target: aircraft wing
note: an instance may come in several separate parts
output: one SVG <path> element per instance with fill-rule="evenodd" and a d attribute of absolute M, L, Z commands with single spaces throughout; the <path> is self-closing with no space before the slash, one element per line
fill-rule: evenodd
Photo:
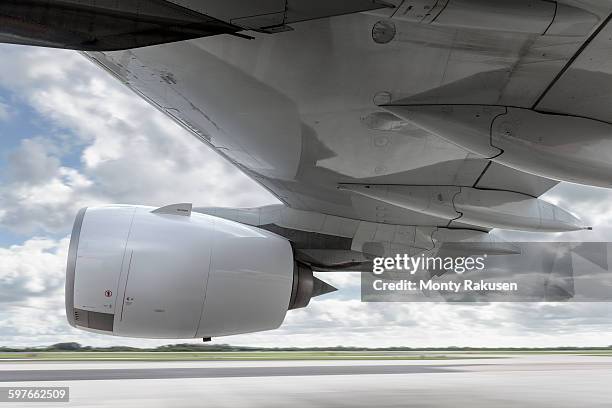
<path fill-rule="evenodd" d="M 604 187 L 612 183 L 609 134 L 612 114 L 605 108 L 610 99 L 609 41 L 612 1 L 474 0 L 313 1 L 289 0 L 234 1 L 131 1 L 127 2 L 75 0 L 32 2 L 4 2 L 0 8 L 7 22 L 2 35 L 4 41 L 89 50 L 84 54 L 237 166 L 292 209 L 382 225 L 463 229 L 485 232 L 498 228 L 526 231 L 564 232 L 584 228 L 578 217 L 538 198 L 562 180 Z"/>
<path fill-rule="evenodd" d="M 159 208 L 114 205 L 81 209 L 75 221 L 68 254 L 66 293 L 67 320 L 75 327 L 122 336 L 166 338 L 211 337 L 278 328 L 288 310 L 306 307 L 311 298 L 335 290 L 312 275 L 314 271 L 373 271 L 380 257 L 471 254 L 516 255 L 522 251 L 489 233 L 493 229 L 558 233 L 586 228 L 577 216 L 539 197 L 561 181 L 612 188 L 612 0 L 124 0 L 23 0 L 0 2 L 0 42 L 77 49 L 274 194 L 284 204 L 252 209 L 193 208 L 188 202 Z M 556 299 L 566 299 L 574 294 L 569 274 L 571 257 L 554 246 L 542 263 L 549 272 L 558 264 L 563 273 L 546 281 Z M 444 274 L 445 267 L 429 274 Z"/>
<path fill-rule="evenodd" d="M 563 170 L 565 155 L 576 153 L 572 159 L 577 163 L 590 155 L 576 146 L 581 130 L 612 119 L 608 113 L 584 111 L 588 95 L 582 95 L 582 102 L 572 102 L 572 96 L 584 90 L 572 79 L 574 75 L 586 75 L 580 65 L 603 53 L 612 3 L 608 2 L 499 2 L 449 1 L 442 11 L 427 6 L 428 2 L 394 2 L 396 7 L 288 24 L 283 32 L 244 31 L 252 40 L 223 35 L 158 46 L 112 52 L 90 52 L 86 54 L 260 183 L 291 208 L 384 224 L 468 228 L 486 231 L 496 227 L 523 230 L 565 231 L 584 227 L 563 210 L 536 199 L 568 176 Z M 546 124 L 558 121 L 556 115 L 570 117 L 558 137 L 568 139 L 557 151 L 546 150 L 552 142 L 544 137 L 542 150 L 521 140 L 545 136 L 552 137 L 561 131 Z M 496 148 L 497 136 L 505 127 L 522 132 L 510 147 Z M 418 20 L 413 7 L 440 11 L 434 21 Z M 575 177 L 586 184 L 602 182 L 598 178 L 579 174 Z M 219 11 L 217 17 L 233 24 L 238 20 Z M 488 214 L 469 216 L 461 208 Z M 608 167 L 597 170 L 604 178 L 610 175 Z M 203 11 L 186 0 L 181 5 Z M 473 135 L 486 146 L 470 142 Z M 233 16 L 240 15 L 240 7 L 233 7 Z M 416 199 L 409 191 L 419 186 Z"/>

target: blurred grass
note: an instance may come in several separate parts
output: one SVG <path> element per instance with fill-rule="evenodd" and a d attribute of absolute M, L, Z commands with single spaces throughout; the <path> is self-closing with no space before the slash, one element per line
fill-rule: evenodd
<path fill-rule="evenodd" d="M 444 360 L 466 358 L 490 358 L 486 357 L 459 355 L 410 353 L 392 352 L 263 352 L 256 351 L 252 352 L 26 352 L 0 353 L 0 361 L 31 360 L 54 361 L 210 361 L 279 360 Z"/>
<path fill-rule="evenodd" d="M 62 352 L 49 351 L 31 352 L 0 352 L 0 362 L 17 361 L 146 361 L 232 361 L 297 360 L 404 360 L 408 361 L 423 360 L 489 359 L 494 358 L 502 358 L 523 355 L 547 355 L 552 354 L 594 356 L 612 356 L 612 350 L 591 350 L 569 351 L 550 350 L 524 351 L 495 351 L 487 350 L 479 351 L 471 350 L 469 351 L 426 352 L 408 351 L 357 351 L 353 352 L 343 351 L 263 351 L 241 352 L 126 352 L 88 352 L 84 351 L 72 352 L 68 351 Z"/>

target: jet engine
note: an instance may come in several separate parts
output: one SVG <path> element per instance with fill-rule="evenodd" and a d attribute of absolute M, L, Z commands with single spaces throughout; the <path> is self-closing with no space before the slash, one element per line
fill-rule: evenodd
<path fill-rule="evenodd" d="M 288 310 L 306 306 L 312 297 L 335 289 L 314 277 L 311 268 L 294 262 L 292 246 L 288 240 L 265 230 L 212 216 L 191 212 L 191 204 L 179 204 L 157 209 L 149 207 L 116 205 L 82 209 L 76 217 L 70 242 L 66 281 L 66 310 L 69 324 L 80 329 L 121 336 L 155 338 L 206 338 L 274 329 L 280 326 Z"/>

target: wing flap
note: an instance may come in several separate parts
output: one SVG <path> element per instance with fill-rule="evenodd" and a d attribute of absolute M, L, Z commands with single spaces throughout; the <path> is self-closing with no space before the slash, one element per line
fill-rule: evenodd
<path fill-rule="evenodd" d="M 196 38 L 226 33 L 236 34 L 241 28 L 208 16 L 183 8 L 171 3 L 158 1 L 132 0 L 119 1 L 75 0 L 48 1 L 43 0 L 14 0 L 0 2 L 0 42 L 90 51 L 105 51 L 129 49 Z"/>

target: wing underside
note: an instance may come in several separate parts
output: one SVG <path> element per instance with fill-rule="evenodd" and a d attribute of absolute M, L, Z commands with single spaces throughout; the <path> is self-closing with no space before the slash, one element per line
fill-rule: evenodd
<path fill-rule="evenodd" d="M 542 174 L 497 147 L 493 139 L 506 128 L 508 138 L 532 125 L 511 120 L 531 115 L 546 123 L 543 113 L 575 117 L 576 137 L 559 150 L 564 154 L 578 148 L 581 119 L 612 124 L 612 115 L 601 106 L 609 106 L 612 93 L 595 87 L 612 73 L 608 66 L 611 1 L 496 1 L 456 0 L 303 2 L 285 0 L 258 2 L 133 1 L 124 3 L 66 0 L 49 3 L 49 14 L 37 13 L 40 1 L 6 2 L 0 8 L 7 21 L 24 23 L 6 25 L 4 41 L 27 43 L 27 29 L 43 26 L 53 12 L 70 10 L 69 16 L 77 23 L 70 31 L 50 30 L 59 37 L 34 44 L 93 50 L 86 55 L 258 182 L 292 209 L 383 225 L 461 229 L 487 232 L 494 228 L 559 231 L 579 226 L 565 211 L 538 199 L 564 178 L 549 177 L 558 169 L 535 156 L 531 162 L 542 163 Z M 470 142 L 473 135 L 465 130 L 484 129 L 485 149 L 457 142 L 457 133 Z M 449 117 L 447 128 L 441 129 L 422 115 L 427 110 Z M 87 21 L 104 21 L 107 36 L 88 31 Z M 138 30 L 122 45 L 118 42 L 128 26 Z M 83 13 L 93 13 L 100 19 L 88 20 Z M 467 120 L 461 116 L 464 110 L 475 116 Z M 116 25 L 130 15 L 132 23 Z M 166 43 L 189 37 L 195 40 Z M 141 27 L 150 37 L 138 35 Z M 548 135 L 545 126 L 538 134 Z M 151 34 L 163 36 L 151 41 Z M 159 43 L 163 45 L 134 48 Z"/>

